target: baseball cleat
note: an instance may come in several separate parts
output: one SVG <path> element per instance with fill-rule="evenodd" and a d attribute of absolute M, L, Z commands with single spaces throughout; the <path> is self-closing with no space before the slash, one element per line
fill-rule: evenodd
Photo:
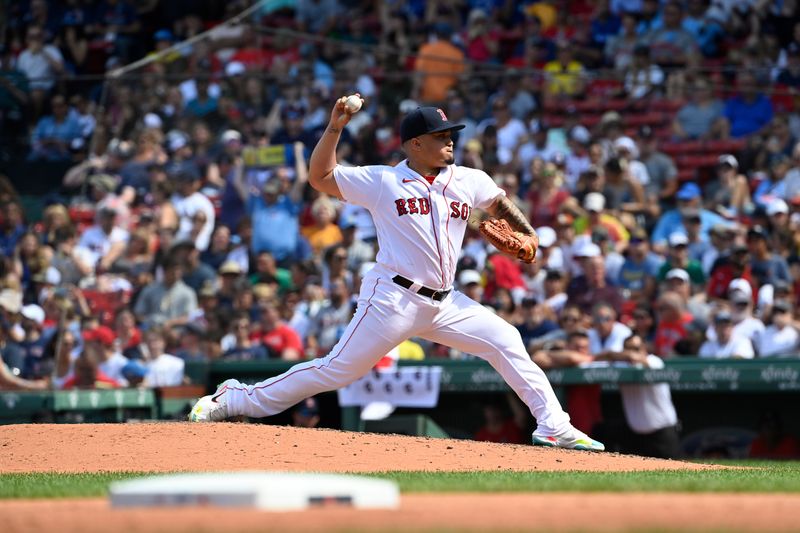
<path fill-rule="evenodd" d="M 534 445 L 550 447 L 555 447 L 586 451 L 604 451 L 605 447 L 602 443 L 591 438 L 584 433 L 571 426 L 567 431 L 555 436 L 544 436 L 538 435 L 534 432 L 532 436 Z"/>
<path fill-rule="evenodd" d="M 236 387 L 241 385 L 236 379 L 229 379 L 220 384 L 214 394 L 201 397 L 196 403 L 192 409 L 188 417 L 189 421 L 196 422 L 212 422 L 225 420 L 229 417 L 227 401 L 229 396 L 228 392 L 230 388 Z"/>

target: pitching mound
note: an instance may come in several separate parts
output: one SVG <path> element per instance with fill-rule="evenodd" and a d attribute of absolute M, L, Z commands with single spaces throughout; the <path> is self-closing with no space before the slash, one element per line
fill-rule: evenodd
<path fill-rule="evenodd" d="M 141 423 L 136 424 L 22 425 L 5 426 L 0 434 L 0 472 L 203 471 L 226 470 L 263 470 L 341 472 L 363 472 L 393 470 L 424 471 L 484 471 L 488 470 L 545 471 L 573 470 L 594 471 L 622 471 L 680 469 L 706 469 L 712 466 L 615 454 L 546 449 L 531 446 L 485 443 L 471 441 L 375 434 L 248 424 Z"/>

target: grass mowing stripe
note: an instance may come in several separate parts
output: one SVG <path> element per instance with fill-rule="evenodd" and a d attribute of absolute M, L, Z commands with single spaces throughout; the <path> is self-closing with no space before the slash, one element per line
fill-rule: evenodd
<path fill-rule="evenodd" d="M 743 470 L 682 471 L 610 472 L 583 472 L 579 471 L 557 472 L 384 472 L 365 475 L 395 480 L 404 493 L 464 492 L 764 492 L 800 492 L 800 462 L 790 463 L 765 463 L 756 468 Z M 73 498 L 106 496 L 110 482 L 137 477 L 151 475 L 147 473 L 109 472 L 70 474 L 48 473 L 0 474 L 0 499 L 17 498 Z"/>

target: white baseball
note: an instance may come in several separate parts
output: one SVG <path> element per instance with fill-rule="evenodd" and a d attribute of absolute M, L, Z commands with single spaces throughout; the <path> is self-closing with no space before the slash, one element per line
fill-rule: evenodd
<path fill-rule="evenodd" d="M 345 106 L 348 112 L 353 113 L 359 111 L 362 105 L 362 101 L 360 97 L 356 95 L 351 95 L 347 97 L 345 102 Z"/>

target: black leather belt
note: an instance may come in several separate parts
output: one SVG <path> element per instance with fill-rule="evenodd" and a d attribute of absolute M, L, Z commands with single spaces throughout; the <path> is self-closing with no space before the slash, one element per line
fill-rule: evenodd
<path fill-rule="evenodd" d="M 421 285 L 420 288 L 415 292 L 421 295 L 437 301 L 441 301 L 449 294 L 450 290 L 435 290 Z M 392 281 L 401 286 L 407 289 L 411 289 L 414 284 L 414 282 L 400 275 L 397 275 L 392 278 Z"/>

